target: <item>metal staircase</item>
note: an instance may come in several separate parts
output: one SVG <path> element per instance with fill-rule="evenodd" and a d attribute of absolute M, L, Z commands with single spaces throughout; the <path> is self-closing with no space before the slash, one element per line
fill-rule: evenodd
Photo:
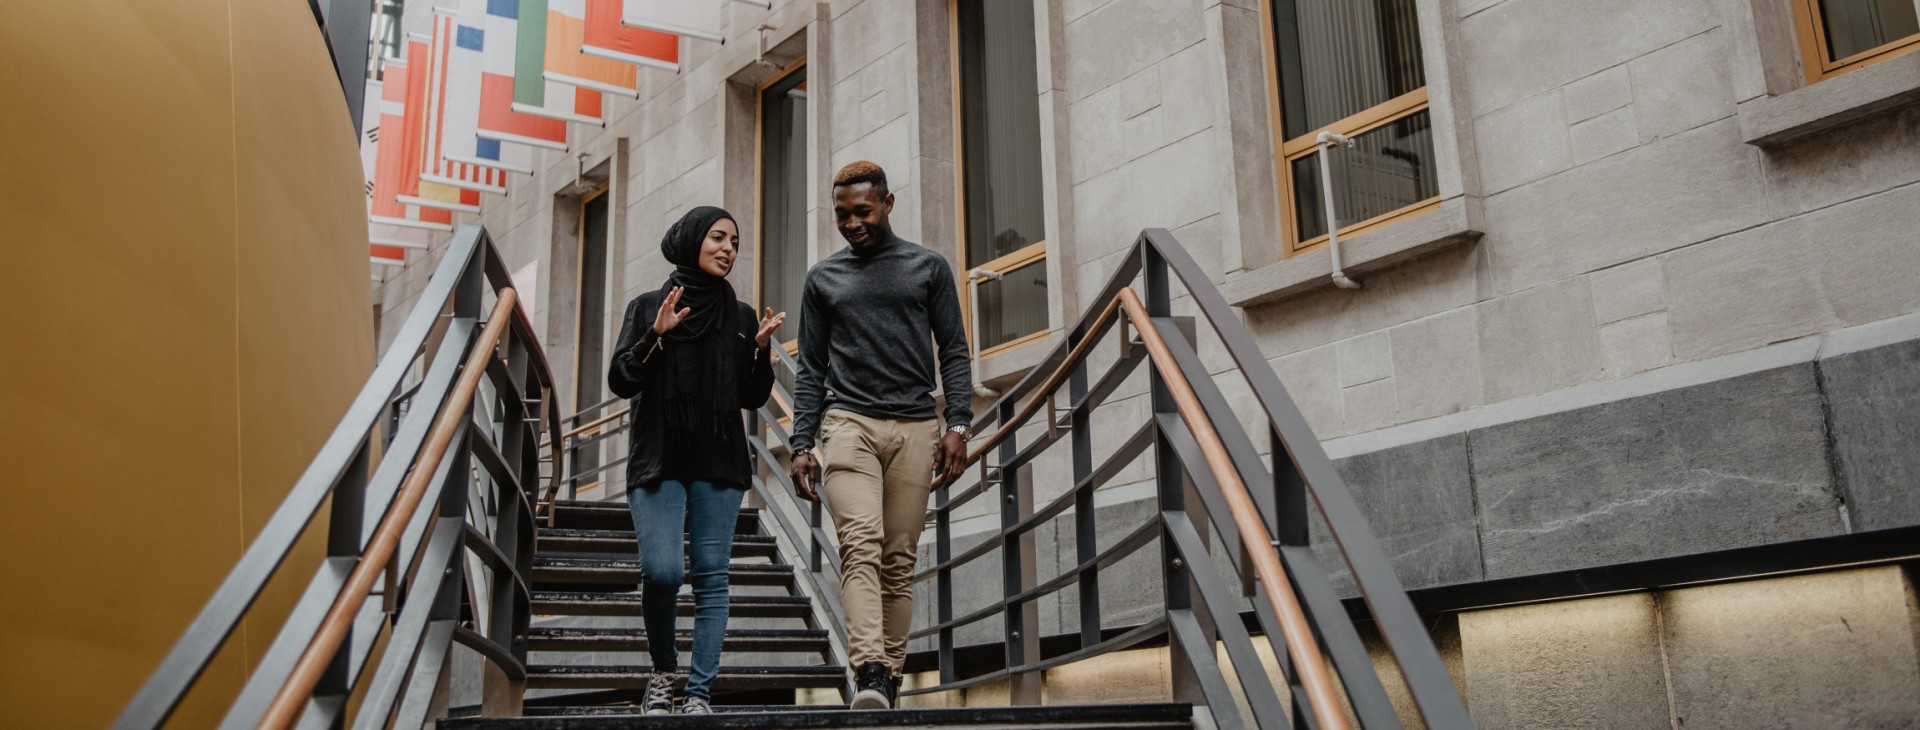
<path fill-rule="evenodd" d="M 837 554 L 821 503 L 797 501 L 784 465 L 791 397 L 783 388 L 750 420 L 749 441 L 760 470 L 735 528 L 731 621 L 714 696 L 719 715 L 644 718 L 658 727 L 1347 728 L 1470 727 L 1470 720 L 1425 630 L 1346 489 L 1239 321 L 1189 255 L 1163 230 L 1144 231 L 1087 312 L 1032 372 L 983 413 L 966 478 L 937 488 L 929 514 L 932 566 L 921 575 L 938 617 L 913 635 L 930 641 L 938 679 L 906 691 L 908 709 L 856 712 L 843 709 L 848 685 Z M 632 724 L 646 675 L 634 525 L 624 502 L 572 499 L 588 476 L 607 481 L 622 460 L 596 460 L 588 472 L 570 473 L 568 454 L 618 441 L 625 415 L 601 403 L 563 420 L 553 406 L 551 373 L 484 229 L 461 228 L 425 293 L 361 395 L 273 520 L 114 726 L 158 728 L 189 691 L 305 531 L 325 532 L 329 557 L 311 572 L 307 592 L 282 627 L 238 698 L 228 699 L 225 727 L 300 727 L 597 728 Z M 1175 667 L 1171 704 L 1044 705 L 1046 670 L 1153 643 L 1170 644 Z M 1159 617 L 1121 630 L 1101 626 L 1102 572 L 1157 540 L 1161 580 Z M 1156 496 L 1153 516 L 1107 546 L 1096 538 L 1095 492 L 1135 460 L 1149 459 Z M 1370 656 L 1355 622 L 1306 544 L 1309 505 L 1318 508 L 1361 592 L 1366 616 L 1387 650 Z M 1152 411 L 1096 464 L 1093 427 L 1105 402 L 1142 368 L 1148 375 Z M 1041 597 L 1077 591 L 1080 623 L 1065 645 L 1043 643 L 1034 608 Z M 1036 575 L 1033 530 L 1054 519 L 1074 533 L 1075 554 L 1059 576 Z M 1010 707 L 913 708 L 914 698 L 1004 682 Z M 457 707 L 451 680 L 455 642 L 472 650 L 484 666 L 478 704 Z M 989 620 L 1001 629 L 989 666 L 962 665 L 955 630 Z M 955 571 L 991 556 L 1002 566 L 998 596 L 956 596 Z M 955 550 L 952 522 L 968 504 L 999 515 L 998 529 L 975 547 Z M 1244 378 L 1260 428 L 1249 432 L 1218 386 L 1220 377 Z M 1190 325 L 1215 336 L 1232 369 L 1212 374 L 1202 364 Z M 1044 457 L 1070 461 L 1071 485 L 1037 485 L 1032 466 Z M 1243 580 L 1230 583 L 1214 570 L 1208 534 L 1216 533 Z M 1264 669 L 1256 643 L 1268 644 L 1279 670 Z"/>

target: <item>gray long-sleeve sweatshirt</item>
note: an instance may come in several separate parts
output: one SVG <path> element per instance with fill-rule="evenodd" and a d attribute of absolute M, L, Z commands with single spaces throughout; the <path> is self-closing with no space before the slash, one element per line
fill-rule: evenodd
<path fill-rule="evenodd" d="M 970 424 L 972 378 L 967 341 L 952 270 L 941 254 L 893 236 L 865 251 L 846 247 L 814 265 L 805 276 L 801 311 L 793 447 L 796 452 L 813 447 L 822 415 L 828 408 L 842 408 L 864 416 L 895 419 L 924 419 L 936 416 L 934 397 L 936 371 L 946 399 L 945 419 L 948 426 Z"/>

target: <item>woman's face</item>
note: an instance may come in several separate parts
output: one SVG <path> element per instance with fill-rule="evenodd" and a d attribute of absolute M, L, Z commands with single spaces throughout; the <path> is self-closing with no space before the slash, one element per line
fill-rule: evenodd
<path fill-rule="evenodd" d="M 699 265 L 702 270 L 716 277 L 726 277 L 734 266 L 739 244 L 739 237 L 736 223 L 732 219 L 722 218 L 714 223 L 707 232 L 703 240 L 699 258 Z"/>

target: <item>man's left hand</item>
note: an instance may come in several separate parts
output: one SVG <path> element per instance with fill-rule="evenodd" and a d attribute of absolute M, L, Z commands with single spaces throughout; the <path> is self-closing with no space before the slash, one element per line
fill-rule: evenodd
<path fill-rule="evenodd" d="M 955 480 L 964 468 L 967 458 L 967 443 L 960 433 L 949 430 L 944 433 L 937 443 L 934 464 L 936 486 L 942 486 Z"/>

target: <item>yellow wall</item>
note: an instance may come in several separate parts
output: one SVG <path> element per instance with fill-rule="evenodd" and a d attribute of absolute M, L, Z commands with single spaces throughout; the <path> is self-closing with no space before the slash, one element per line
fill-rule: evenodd
<path fill-rule="evenodd" d="M 351 122 L 319 30 L 303 0 L 65 0 L 0 3 L 0 272 L 0 486 L 0 727 L 101 727 L 118 713 L 258 531 L 363 383 L 374 361 L 361 178 Z M 310 539 L 260 604 L 261 617 L 237 634 L 174 726 L 209 727 L 260 651 L 319 555 Z"/>

